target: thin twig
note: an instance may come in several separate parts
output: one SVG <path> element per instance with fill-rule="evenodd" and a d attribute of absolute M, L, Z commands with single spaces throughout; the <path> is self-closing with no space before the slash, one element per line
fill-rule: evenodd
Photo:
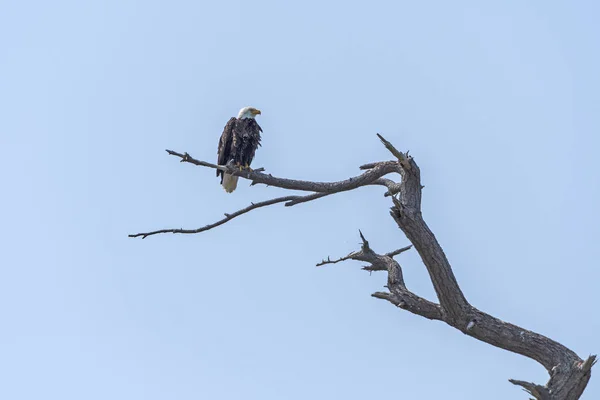
<path fill-rule="evenodd" d="M 339 258 L 335 260 L 331 260 L 328 256 L 327 260 L 324 259 L 320 262 L 316 264 L 317 267 L 329 264 L 334 264 L 348 260 L 353 259 L 357 254 L 357 252 L 353 252 L 344 257 Z"/>
<path fill-rule="evenodd" d="M 222 171 L 226 171 L 228 170 L 227 166 L 223 166 L 210 163 L 203 161 L 198 160 L 192 157 L 186 152 L 182 154 L 172 150 L 166 149 L 167 153 L 181 158 L 180 162 L 185 162 L 200 166 L 202 166 L 217 169 Z"/>

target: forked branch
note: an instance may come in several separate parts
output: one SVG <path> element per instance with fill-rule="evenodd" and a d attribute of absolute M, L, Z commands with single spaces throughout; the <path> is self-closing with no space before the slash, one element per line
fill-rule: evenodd
<path fill-rule="evenodd" d="M 197 229 L 171 228 L 127 235 L 132 238 L 139 237 L 143 239 L 149 236 L 165 233 L 188 234 L 200 233 L 214 228 L 228 222 L 238 216 L 258 208 L 284 202 L 287 207 L 315 200 L 336 193 L 355 189 L 359 187 L 372 185 L 385 186 L 388 190 L 383 195 L 388 196 L 395 194 L 399 191 L 399 185 L 394 181 L 381 177 L 394 172 L 400 172 L 399 165 L 393 161 L 388 161 L 373 163 L 371 168 L 362 174 L 342 181 L 334 182 L 318 182 L 295 180 L 280 178 L 263 173 L 264 167 L 252 170 L 246 169 L 240 170 L 230 165 L 219 165 L 195 159 L 187 153 L 181 153 L 171 150 L 166 150 L 169 155 L 179 157 L 181 162 L 189 163 L 195 165 L 219 170 L 250 180 L 252 185 L 259 184 L 287 189 L 305 191 L 313 191 L 314 193 L 307 195 L 298 195 L 281 197 L 255 203 L 245 208 L 229 214 L 225 214 L 225 218 Z"/>

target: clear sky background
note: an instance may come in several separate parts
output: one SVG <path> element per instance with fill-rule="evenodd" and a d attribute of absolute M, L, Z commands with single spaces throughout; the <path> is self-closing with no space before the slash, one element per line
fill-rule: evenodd
<path fill-rule="evenodd" d="M 597 296 L 600 224 L 599 142 L 600 116 L 599 4 L 594 1 L 396 1 L 97 1 L 5 1 L 0 1 L 0 172 L 2 179 L 0 247 L 0 399 L 357 399 L 393 397 L 403 399 L 524 399 L 528 396 L 506 380 L 512 378 L 546 383 L 547 373 L 536 362 L 476 341 L 442 323 L 422 319 L 369 296 L 385 284 L 385 275 L 363 273 L 357 261 L 315 269 L 321 258 L 342 256 L 358 248 L 360 228 L 378 252 L 392 251 L 409 243 L 389 216 L 382 188 L 370 187 L 290 208 L 277 205 L 239 218 L 215 230 L 192 236 L 164 235 L 141 240 L 127 238 L 127 234 L 160 228 L 202 226 L 251 203 L 283 194 L 282 190 L 241 183 L 232 195 L 225 194 L 211 170 L 178 163 L 164 152 L 166 147 L 214 162 L 218 138 L 227 120 L 248 104 L 262 109 L 263 142 L 253 163 L 276 175 L 309 180 L 341 180 L 358 173 L 360 164 L 391 158 L 374 134 L 380 132 L 402 150 L 410 150 L 423 171 L 423 215 L 443 246 L 467 298 L 481 310 L 559 340 L 583 357 L 600 352 L 600 302 Z M 399 256 L 410 290 L 435 301 L 432 285 L 415 251 Z M 583 399 L 600 399 L 598 366 Z"/>

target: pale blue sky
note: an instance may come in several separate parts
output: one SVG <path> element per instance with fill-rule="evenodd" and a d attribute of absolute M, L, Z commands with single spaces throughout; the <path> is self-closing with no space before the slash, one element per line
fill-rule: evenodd
<path fill-rule="evenodd" d="M 443 324 L 417 317 L 369 296 L 386 284 L 384 274 L 365 274 L 356 262 L 315 269 L 321 257 L 344 255 L 358 247 L 360 228 L 377 251 L 385 252 L 409 244 L 391 218 L 381 188 L 370 187 L 291 208 L 262 209 L 195 237 L 166 235 L 135 241 L 126 234 L 163 227 L 199 227 L 247 204 L 281 194 L 281 189 L 241 185 L 233 195 L 225 194 L 211 170 L 180 164 L 163 151 L 169 147 L 214 162 L 218 137 L 227 119 L 247 104 L 262 108 L 263 144 L 254 163 L 277 175 L 300 179 L 337 180 L 356 174 L 360 164 L 390 158 L 374 135 L 380 132 L 402 150 L 410 150 L 421 167 L 424 186 L 423 214 L 443 246 L 468 299 L 480 309 L 563 342 L 583 356 L 600 351 L 600 302 L 597 297 L 600 223 L 599 147 L 600 109 L 599 4 L 593 1 L 452 1 L 288 2 L 264 1 L 0 1 L 0 76 L 2 209 L 0 299 L 0 399 L 357 399 L 390 397 L 414 399 L 525 399 L 526 395 L 507 381 L 509 377 L 546 383 L 547 373 L 535 362 L 476 341 Z M 409 288 L 434 301 L 430 279 L 414 251 L 400 256 Z M 597 371 L 583 399 L 600 398 L 600 385 Z"/>

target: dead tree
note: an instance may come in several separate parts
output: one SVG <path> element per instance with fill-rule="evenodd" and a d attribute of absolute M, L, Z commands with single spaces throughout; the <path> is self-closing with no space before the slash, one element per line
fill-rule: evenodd
<path fill-rule="evenodd" d="M 584 360 L 567 347 L 547 337 L 501 320 L 477 309 L 468 302 L 460 288 L 442 248 L 422 217 L 421 206 L 422 187 L 419 168 L 412 157 L 397 150 L 389 141 L 378 135 L 383 144 L 394 156 L 396 160 L 370 163 L 359 168 L 366 172 L 340 182 L 313 182 L 280 178 L 264 173 L 262 168 L 253 170 L 239 170 L 230 165 L 217 165 L 193 159 L 189 154 L 167 150 L 168 154 L 181 158 L 181 162 L 217 169 L 250 180 L 252 185 L 261 184 L 292 190 L 311 192 L 307 195 L 290 195 L 252 204 L 245 208 L 224 216 L 221 220 L 197 229 L 166 229 L 129 235 L 142 238 L 161 233 L 194 234 L 214 228 L 255 209 L 279 203 L 291 206 L 368 185 L 378 185 L 386 188 L 385 196 L 390 197 L 392 204 L 390 215 L 413 245 L 383 254 L 375 253 L 361 232 L 362 245 L 360 249 L 336 260 L 326 259 L 316 265 L 320 266 L 347 260 L 356 260 L 368 263 L 363 269 L 369 271 L 387 271 L 387 291 L 372 293 L 373 297 L 385 300 L 400 308 L 428 319 L 442 321 L 469 336 L 492 345 L 530 358 L 541 364 L 551 376 L 545 385 L 513 379 L 508 381 L 521 387 L 537 400 L 575 400 L 580 398 L 591 376 L 591 369 L 597 360 L 594 354 Z M 413 247 L 417 250 L 428 272 L 438 299 L 437 303 L 424 299 L 406 288 L 401 267 L 393 257 Z M 402 178 L 397 182 L 384 177 L 394 172 Z"/>

